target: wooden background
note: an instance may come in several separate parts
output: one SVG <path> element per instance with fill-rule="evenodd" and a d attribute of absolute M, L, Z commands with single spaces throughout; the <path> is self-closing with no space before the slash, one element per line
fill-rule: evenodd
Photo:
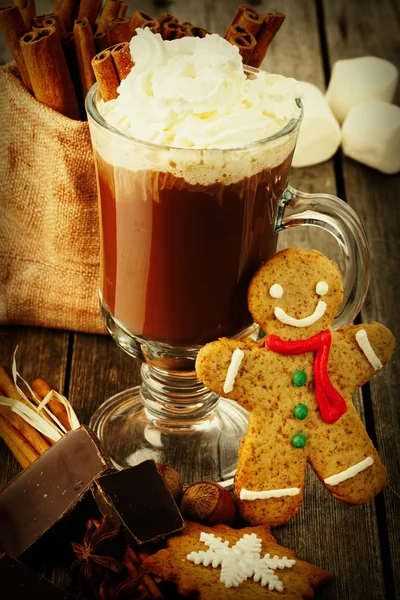
<path fill-rule="evenodd" d="M 279 542 L 293 548 L 302 558 L 331 571 L 334 577 L 333 582 L 316 592 L 319 600 L 400 600 L 400 488 L 399 465 L 400 444 L 399 360 L 397 354 L 393 361 L 365 387 L 355 403 L 389 471 L 389 486 L 372 503 L 361 507 L 348 507 L 332 499 L 310 472 L 302 509 L 292 522 L 273 530 Z M 400 65 L 400 9 L 397 0 L 274 0 L 252 3 L 262 12 L 278 10 L 287 14 L 286 21 L 270 49 L 263 68 L 317 84 L 322 90 L 326 87 L 333 63 L 339 59 L 373 54 Z M 340 151 L 334 159 L 315 167 L 291 170 L 291 184 L 305 191 L 322 191 L 339 195 L 355 209 L 366 228 L 372 251 L 371 287 L 361 317 L 362 321 L 378 320 L 386 324 L 399 338 L 400 250 L 400 176 L 386 176 L 343 157 Z M 82 423 L 88 423 L 91 414 L 106 398 L 138 382 L 138 365 L 120 350 L 109 337 L 42 329 L 7 327 L 0 329 L 0 361 L 9 367 L 15 346 L 20 343 L 18 365 L 27 380 L 43 376 L 70 398 Z M 223 34 L 240 2 L 233 0 L 177 0 L 171 3 L 152 2 L 148 0 L 129 1 L 129 15 L 138 8 L 157 16 L 163 12 L 171 12 L 181 19 Z M 19 470 L 16 462 L 0 440 L 0 486 L 10 480 Z M 63 586 L 68 581 L 68 573 L 55 558 L 44 567 L 45 574 Z M 309 231 L 301 236 L 303 243 L 323 249 L 328 242 Z M 37 14 L 51 12 L 52 4 L 46 0 L 37 0 Z M 300 238 L 291 232 L 282 235 L 282 246 L 294 243 Z M 4 41 L 0 38 L 0 63 L 8 62 L 9 56 Z"/>

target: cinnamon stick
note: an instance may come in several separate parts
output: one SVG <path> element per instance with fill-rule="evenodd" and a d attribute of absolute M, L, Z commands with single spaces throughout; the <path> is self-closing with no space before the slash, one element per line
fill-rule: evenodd
<path fill-rule="evenodd" d="M 27 33 L 27 29 L 25 25 L 19 9 L 16 5 L 11 5 L 4 7 L 0 7 L 0 28 L 3 32 L 5 38 L 16 64 L 22 80 L 26 88 L 30 91 L 32 91 L 32 85 L 20 45 L 20 38 Z"/>
<path fill-rule="evenodd" d="M 128 9 L 128 4 L 125 2 L 121 2 L 118 4 L 120 4 L 117 17 L 118 16 L 120 18 L 124 18 Z"/>
<path fill-rule="evenodd" d="M 264 17 L 264 21 L 257 35 L 257 43 L 249 62 L 250 66 L 258 68 L 261 64 L 267 52 L 269 46 L 285 19 L 285 15 L 281 13 L 275 12 L 273 13 L 269 13 Z"/>
<path fill-rule="evenodd" d="M 4 367 L 0 364 L 0 392 L 5 396 L 12 399 L 20 401 L 26 403 L 18 391 L 13 381 L 9 375 Z"/>
<path fill-rule="evenodd" d="M 128 571 L 133 577 L 136 570 L 136 574 L 140 570 L 141 566 L 141 562 L 140 560 L 134 551 L 130 546 L 127 546 L 124 558 L 124 564 L 127 568 Z M 142 584 L 140 584 L 146 587 L 150 596 L 150 597 L 156 600 L 162 600 L 163 596 L 159 589 L 151 578 L 148 574 L 144 574 Z"/>
<path fill-rule="evenodd" d="M 150 597 L 156 600 L 163 600 L 163 596 L 154 582 L 148 574 L 144 574 L 142 582 L 139 585 L 140 597 L 146 598 Z M 141 562 L 137 555 L 131 547 L 127 545 L 123 559 L 123 563 L 132 578 L 136 578 L 140 572 L 141 568 Z M 101 524 L 99 520 L 95 519 L 90 519 L 97 529 Z"/>
<path fill-rule="evenodd" d="M 135 564 L 130 555 L 129 550 L 131 550 L 129 546 L 126 549 L 123 559 L 123 563 L 130 576 L 134 579 L 137 578 L 140 572 L 140 565 Z M 144 576 L 142 580 L 139 584 L 139 596 L 145 598 L 151 597 L 150 593 L 144 581 Z"/>
<path fill-rule="evenodd" d="M 211 33 L 209 31 L 205 29 L 200 27 L 192 26 L 191 28 L 190 26 L 191 34 L 195 37 L 203 38 L 207 35 Z"/>
<path fill-rule="evenodd" d="M 149 15 L 148 14 L 138 10 L 133 15 L 130 22 L 130 28 L 132 35 L 134 35 L 137 28 L 142 28 L 144 23 L 148 22 L 149 21 L 153 21 L 153 16 Z"/>
<path fill-rule="evenodd" d="M 33 32 L 34 31 L 38 31 L 42 29 L 44 27 L 52 27 L 55 29 L 60 40 L 62 40 L 62 36 L 59 31 L 57 27 L 57 23 L 55 19 L 50 17 L 49 18 L 43 19 L 42 24 L 38 25 L 34 24 L 32 27 Z"/>
<path fill-rule="evenodd" d="M 73 27 L 74 21 L 78 16 L 80 0 L 55 0 L 54 9 L 54 13 L 59 16 L 67 32 L 71 31 Z"/>
<path fill-rule="evenodd" d="M 237 47 L 242 58 L 243 64 L 248 64 L 256 47 L 256 39 L 253 35 L 249 34 L 244 34 L 240 36 L 231 36 L 228 41 L 233 45 Z"/>
<path fill-rule="evenodd" d="M 67 411 L 64 405 L 56 399 L 52 398 L 46 405 L 47 407 L 60 422 L 68 432 L 71 430 L 71 426 L 69 420 Z M 31 385 L 33 391 L 42 399 L 43 399 L 53 390 L 47 382 L 47 381 L 42 378 L 37 378 Z"/>
<path fill-rule="evenodd" d="M 78 18 L 80 19 L 86 17 L 92 26 L 95 22 L 101 8 L 102 0 L 80 0 L 80 3 L 78 13 Z"/>
<path fill-rule="evenodd" d="M 238 25 L 233 25 L 231 24 L 225 34 L 224 38 L 229 41 L 230 37 L 237 35 L 242 35 L 247 34 L 247 30 L 242 27 Z"/>
<path fill-rule="evenodd" d="M 19 432 L 36 451 L 40 455 L 44 453 L 54 442 L 50 443 L 46 441 L 44 437 L 33 427 L 17 414 L 15 413 L 9 408 L 5 406 L 0 406 L 0 413 L 13 427 L 19 431 Z"/>
<path fill-rule="evenodd" d="M 36 99 L 51 108 L 73 119 L 80 120 L 80 114 L 78 101 L 59 38 L 54 28 L 44 28 L 38 31 L 26 34 L 21 40 L 21 49 L 32 83 L 33 91 Z"/>
<path fill-rule="evenodd" d="M 177 23 L 179 22 L 177 18 L 172 15 L 168 13 L 163 13 L 158 19 L 158 21 L 161 27 L 166 23 L 169 22 L 173 22 Z"/>
<path fill-rule="evenodd" d="M 20 432 L 3 416 L 0 413 L 0 436 L 18 461 L 22 468 L 26 468 L 28 466 L 38 458 L 39 458 L 39 454 Z"/>
<path fill-rule="evenodd" d="M 96 50 L 92 30 L 89 22 L 87 18 L 77 19 L 74 25 L 74 36 L 79 72 L 82 93 L 84 97 L 95 82 L 95 77 L 91 62 L 96 54 Z"/>
<path fill-rule="evenodd" d="M 109 46 L 106 33 L 104 32 L 96 32 L 94 35 L 94 39 L 96 50 L 97 52 L 101 52 L 101 51 L 106 49 Z"/>
<path fill-rule="evenodd" d="M 28 32 L 32 26 L 33 20 L 36 14 L 35 0 L 14 0 L 14 4 L 18 7 L 21 13 L 24 23 Z"/>
<path fill-rule="evenodd" d="M 118 17 L 121 6 L 121 2 L 118 0 L 106 0 L 105 4 L 101 13 L 97 26 L 96 32 L 106 32 L 108 25 L 108 19 L 114 17 Z"/>
<path fill-rule="evenodd" d="M 37 16 L 33 19 L 33 29 L 36 30 L 40 28 L 54 26 L 60 39 L 62 40 L 66 37 L 67 33 L 61 18 L 53 13 L 50 14 Z"/>
<path fill-rule="evenodd" d="M 108 24 L 107 35 L 108 45 L 111 46 L 123 42 L 128 42 L 131 40 L 132 36 L 130 29 L 130 19 L 126 17 L 122 18 L 118 17 L 113 17 L 108 20 Z"/>
<path fill-rule="evenodd" d="M 163 40 L 171 40 L 175 39 L 179 30 L 179 23 L 178 23 L 174 21 L 166 21 L 161 27 L 161 35 Z"/>
<path fill-rule="evenodd" d="M 0 406 L 0 413 L 14 428 L 18 430 L 31 446 L 35 449 L 38 454 L 42 454 L 51 446 L 38 431 L 10 408 L 6 406 Z M 4 396 L 21 402 L 27 405 L 27 403 L 19 393 L 14 383 L 4 368 L 5 367 L 0 366 L 0 390 Z"/>
<path fill-rule="evenodd" d="M 256 37 L 258 32 L 263 24 L 263 19 L 261 15 L 250 5 L 246 4 L 242 4 L 238 9 L 232 21 L 231 25 L 237 25 L 242 27 L 246 32 L 251 34 Z"/>
<path fill-rule="evenodd" d="M 52 13 L 48 13 L 34 16 L 33 25 L 38 26 L 38 27 L 42 25 L 43 25 L 43 21 L 48 18 L 55 18 L 55 14 L 54 12 Z"/>
<path fill-rule="evenodd" d="M 176 29 L 175 39 L 180 39 L 187 36 L 187 35 L 191 36 L 191 33 L 189 33 L 189 28 L 181 25 L 179 23 Z"/>
<path fill-rule="evenodd" d="M 157 20 L 152 19 L 143 23 L 141 27 L 142 29 L 149 28 L 152 33 L 159 33 L 160 31 L 160 26 Z"/>
<path fill-rule="evenodd" d="M 118 97 L 117 90 L 120 82 L 110 49 L 107 49 L 93 57 L 92 64 L 96 79 L 98 83 L 100 92 L 105 102 Z"/>
<path fill-rule="evenodd" d="M 125 42 L 110 48 L 111 53 L 118 75 L 120 81 L 126 78 L 132 69 L 134 65 L 130 52 L 129 43 Z"/>

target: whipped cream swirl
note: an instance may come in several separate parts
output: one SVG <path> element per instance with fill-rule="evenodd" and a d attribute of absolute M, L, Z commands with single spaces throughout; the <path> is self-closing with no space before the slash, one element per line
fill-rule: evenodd
<path fill-rule="evenodd" d="M 213 149 L 241 148 L 277 133 L 293 119 L 299 117 L 300 110 L 296 102 L 297 95 L 295 79 L 261 72 L 250 80 L 246 76 L 238 49 L 216 34 L 208 35 L 204 38 L 188 37 L 171 41 L 163 41 L 159 34 L 154 34 L 148 29 L 137 29 L 129 45 L 135 65 L 131 72 L 121 83 L 118 89 L 118 98 L 103 104 L 100 110 L 108 123 L 123 133 L 140 140 L 161 145 L 186 148 Z"/>

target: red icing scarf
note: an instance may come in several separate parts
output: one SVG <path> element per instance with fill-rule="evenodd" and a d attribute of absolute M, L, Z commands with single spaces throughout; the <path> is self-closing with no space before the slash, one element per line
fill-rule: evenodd
<path fill-rule="evenodd" d="M 274 335 L 268 335 L 265 344 L 268 349 L 277 353 L 288 355 L 299 355 L 308 352 L 317 352 L 314 361 L 314 376 L 316 396 L 322 419 L 327 423 L 331 424 L 337 421 L 347 410 L 347 406 L 344 399 L 331 383 L 328 372 L 328 362 L 332 339 L 332 335 L 330 330 L 325 330 L 306 340 L 290 341 L 285 341 Z"/>

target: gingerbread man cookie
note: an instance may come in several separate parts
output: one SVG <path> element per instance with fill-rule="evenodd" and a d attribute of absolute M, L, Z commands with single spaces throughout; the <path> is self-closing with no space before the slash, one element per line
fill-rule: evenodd
<path fill-rule="evenodd" d="M 249 411 L 249 426 L 240 448 L 234 490 L 240 512 L 249 523 L 278 525 L 287 521 L 296 514 L 301 504 L 306 462 L 310 463 L 317 475 L 333 496 L 349 504 L 362 504 L 372 499 L 386 484 L 386 471 L 352 403 L 351 396 L 389 361 L 394 351 L 394 338 L 390 331 L 379 323 L 352 325 L 336 331 L 332 331 L 332 322 L 343 300 L 343 286 L 340 272 L 336 264 L 317 251 L 289 248 L 278 253 L 260 268 L 251 282 L 248 295 L 249 307 L 254 319 L 266 333 L 262 346 L 250 340 L 242 342 L 224 338 L 206 345 L 199 353 L 196 364 L 198 378 L 209 388 L 220 395 L 236 401 Z"/>

